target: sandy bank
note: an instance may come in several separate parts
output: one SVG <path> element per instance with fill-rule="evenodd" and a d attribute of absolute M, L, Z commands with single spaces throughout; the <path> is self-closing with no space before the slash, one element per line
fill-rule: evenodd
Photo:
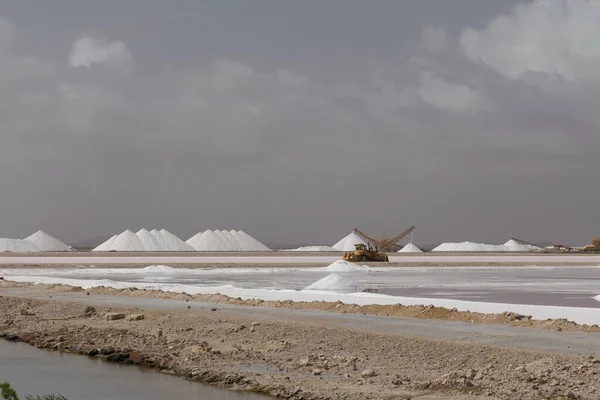
<path fill-rule="evenodd" d="M 92 307 L 95 297 L 118 297 L 91 291 L 86 304 L 68 301 L 69 296 L 44 300 L 4 296 L 0 297 L 0 331 L 5 338 L 22 341 L 41 347 L 105 358 L 109 361 L 145 365 L 187 378 L 241 390 L 259 392 L 290 399 L 463 399 L 478 396 L 497 399 L 536 398 L 569 399 L 597 399 L 600 364 L 595 358 L 571 356 L 555 352 L 537 352 L 450 340 L 435 340 L 386 332 L 369 326 L 349 327 L 320 319 L 270 320 L 246 313 L 238 314 L 219 308 L 199 308 L 194 301 L 200 300 L 187 298 L 190 309 L 170 310 L 129 308 L 118 305 L 107 307 L 100 302 Z M 122 312 L 126 315 L 144 314 L 145 319 L 134 321 L 122 320 L 106 321 L 104 317 L 107 312 Z M 61 287 L 44 292 L 47 297 L 76 289 Z M 40 288 L 22 288 L 24 296 Z M 5 282 L 5 289 L 0 288 L 0 296 L 9 292 Z M 230 310 L 241 306 L 229 304 Z M 438 329 L 446 329 L 441 321 Z M 254 307 L 258 311 L 268 308 Z"/>

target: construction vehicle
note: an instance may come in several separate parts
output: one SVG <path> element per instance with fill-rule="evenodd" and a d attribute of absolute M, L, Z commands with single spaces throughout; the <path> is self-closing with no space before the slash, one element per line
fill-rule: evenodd
<path fill-rule="evenodd" d="M 597 252 L 600 251 L 600 238 L 596 238 L 598 237 L 592 239 L 592 245 L 588 245 L 583 248 L 583 251 L 593 251 Z"/>
<path fill-rule="evenodd" d="M 362 243 L 358 243 L 360 244 L 355 244 L 355 251 L 346 252 L 342 258 L 343 260 L 351 262 L 363 262 L 367 261 L 378 262 L 389 262 L 388 255 L 384 252 L 380 252 L 373 248 Z"/>
<path fill-rule="evenodd" d="M 355 233 L 368 243 L 374 246 L 378 251 L 383 252 L 395 252 L 399 251 L 402 247 L 396 243 L 411 233 L 415 230 L 415 226 L 412 226 L 403 232 L 396 236 L 387 238 L 374 238 L 367 235 L 359 230 L 358 227 L 354 229 L 354 233 Z"/>

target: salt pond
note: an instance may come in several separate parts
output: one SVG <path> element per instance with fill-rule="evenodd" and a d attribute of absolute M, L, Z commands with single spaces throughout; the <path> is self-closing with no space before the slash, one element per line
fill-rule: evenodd
<path fill-rule="evenodd" d="M 71 400 L 101 400 L 118 399 L 122 400 L 155 399 L 253 400 L 266 400 L 264 396 L 234 392 L 224 389 L 220 389 L 141 368 L 108 363 L 100 360 L 79 356 L 37 349 L 25 344 L 7 342 L 0 339 L 0 382 L 9 382 L 22 399 L 28 394 L 36 395 L 59 393 Z"/>

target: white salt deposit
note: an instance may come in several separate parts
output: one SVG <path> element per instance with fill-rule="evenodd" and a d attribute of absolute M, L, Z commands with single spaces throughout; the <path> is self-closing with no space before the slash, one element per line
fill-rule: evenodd
<path fill-rule="evenodd" d="M 305 288 L 305 290 L 322 290 L 326 291 L 349 292 L 355 292 L 360 291 L 359 284 L 336 273 L 333 273 L 324 278 L 321 279 Z"/>
<path fill-rule="evenodd" d="M 198 233 L 186 242 L 188 244 L 198 251 L 212 251 L 235 252 L 243 251 L 247 252 L 254 251 L 270 251 L 269 248 L 251 236 L 242 231 L 236 231 L 206 230 L 208 231 Z"/>
<path fill-rule="evenodd" d="M 532 250 L 516 241 L 512 239 L 502 245 L 484 244 L 471 242 L 451 243 L 444 243 L 433 249 L 432 251 L 439 252 L 528 252 Z"/>
<path fill-rule="evenodd" d="M 140 229 L 136 234 L 140 240 L 142 244 L 145 251 L 162 251 L 164 250 L 154 235 L 152 235 L 149 230 L 144 229 Z"/>
<path fill-rule="evenodd" d="M 303 246 L 305 247 L 301 247 L 294 249 L 285 249 L 281 251 L 298 252 L 334 252 L 339 251 L 329 246 Z"/>
<path fill-rule="evenodd" d="M 413 244 L 411 243 L 408 244 L 398 251 L 400 253 L 419 253 L 423 252 L 422 250 Z"/>
<path fill-rule="evenodd" d="M 98 252 L 110 251 L 113 242 L 114 242 L 118 235 L 114 235 L 106 241 L 95 248 L 91 251 Z"/>
<path fill-rule="evenodd" d="M 167 250 L 169 250 L 169 247 L 163 234 L 159 231 L 156 228 L 149 232 L 152 234 L 162 249 Z"/>
<path fill-rule="evenodd" d="M 471 242 L 465 241 L 467 242 L 455 243 L 444 243 L 436 247 L 431 251 L 438 252 L 504 252 L 508 249 L 502 245 L 483 244 Z"/>
<path fill-rule="evenodd" d="M 107 251 L 125 251 L 123 252 L 132 251 L 144 251 L 146 250 L 142 242 L 138 236 L 130 230 L 126 230 L 115 238 L 110 247 Z"/>
<path fill-rule="evenodd" d="M 327 267 L 319 268 L 320 271 L 337 272 L 342 272 L 363 271 L 368 271 L 372 268 L 343 260 L 339 260 L 334 262 Z"/>
<path fill-rule="evenodd" d="M 504 245 L 505 246 L 510 250 L 508 251 L 523 252 L 527 252 L 539 250 L 541 247 L 530 244 L 522 243 L 517 241 L 513 239 L 508 240 Z"/>
<path fill-rule="evenodd" d="M 161 229 L 160 234 L 164 239 L 166 243 L 166 249 L 169 251 L 195 251 L 194 247 L 191 246 L 175 235 L 165 229 Z"/>
<path fill-rule="evenodd" d="M 342 239 L 332 246 L 333 248 L 339 251 L 351 251 L 355 250 L 355 244 L 363 244 L 368 245 L 368 243 L 353 231 L 351 233 Z"/>
<path fill-rule="evenodd" d="M 242 250 L 238 239 L 235 237 L 228 231 L 222 230 L 214 230 L 215 234 L 217 235 L 226 243 L 228 247 L 228 251 L 240 251 Z"/>
<path fill-rule="evenodd" d="M 40 230 L 25 239 L 26 240 L 34 244 L 42 251 L 71 251 L 73 250 L 71 246 L 69 246 L 58 239 Z"/>
<path fill-rule="evenodd" d="M 38 252 L 42 251 L 38 246 L 33 243 L 26 240 L 6 238 L 0 238 L 0 252 Z"/>
<path fill-rule="evenodd" d="M 237 233 L 245 252 L 246 251 L 271 251 L 271 249 L 250 235 L 245 232 L 241 230 L 237 232 Z"/>
<path fill-rule="evenodd" d="M 172 273 L 178 271 L 176 270 L 178 269 L 167 266 L 161 265 L 155 265 L 151 266 L 145 267 L 141 269 L 142 273 Z"/>
<path fill-rule="evenodd" d="M 211 230 L 207 230 L 206 232 L 199 233 L 186 241 L 187 244 L 191 246 L 198 251 L 230 251 L 230 247 L 221 237 Z"/>

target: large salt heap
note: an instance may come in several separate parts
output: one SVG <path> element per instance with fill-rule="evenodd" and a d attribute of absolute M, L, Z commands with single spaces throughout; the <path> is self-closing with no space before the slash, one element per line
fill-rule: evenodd
<path fill-rule="evenodd" d="M 112 244 L 118 236 L 119 235 L 113 235 L 113 236 L 92 250 L 93 252 L 97 252 L 110 251 L 111 249 Z"/>
<path fill-rule="evenodd" d="M 161 229 L 160 234 L 164 239 L 166 243 L 166 249 L 169 251 L 185 251 L 187 252 L 192 251 L 196 250 L 191 246 L 175 235 L 165 229 Z"/>
<path fill-rule="evenodd" d="M 42 251 L 50 252 L 53 251 L 71 251 L 74 249 L 70 246 L 69 246 L 58 239 L 40 230 L 25 239 L 26 240 L 34 244 Z"/>
<path fill-rule="evenodd" d="M 185 242 L 198 251 L 225 252 L 237 252 L 241 251 L 245 252 L 258 251 L 272 251 L 269 248 L 251 236 L 242 231 L 209 230 L 198 233 Z"/>
<path fill-rule="evenodd" d="M 470 242 L 466 241 L 467 242 L 455 243 L 444 243 L 438 246 L 431 251 L 436 252 L 504 252 L 508 249 L 502 245 L 483 244 L 479 243 Z"/>
<path fill-rule="evenodd" d="M 136 233 L 142 244 L 145 251 L 163 251 L 167 248 L 162 247 L 156 237 L 151 232 L 146 229 L 142 229 Z"/>
<path fill-rule="evenodd" d="M 271 251 L 271 249 L 250 235 L 243 231 L 239 230 L 237 232 L 243 251 Z"/>
<path fill-rule="evenodd" d="M 408 244 L 398 251 L 400 253 L 419 253 L 423 252 L 422 250 L 413 244 L 411 243 Z"/>
<path fill-rule="evenodd" d="M 355 250 L 355 244 L 363 244 L 368 245 L 368 242 L 362 238 L 353 231 L 351 233 L 342 239 L 332 246 L 333 248 L 339 251 L 351 251 Z"/>
<path fill-rule="evenodd" d="M 531 244 L 530 244 L 513 239 L 511 239 L 505 243 L 504 246 L 508 248 L 508 251 L 521 252 L 529 252 L 539 250 L 541 247 Z"/>
<path fill-rule="evenodd" d="M 0 252 L 40 252 L 42 251 L 38 246 L 33 243 L 26 240 L 6 238 L 0 238 Z"/>

